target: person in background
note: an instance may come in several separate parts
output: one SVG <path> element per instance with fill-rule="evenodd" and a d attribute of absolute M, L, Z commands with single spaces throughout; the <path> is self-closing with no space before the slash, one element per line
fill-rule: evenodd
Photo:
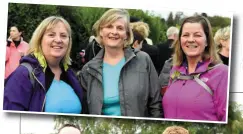
<path fill-rule="evenodd" d="M 132 48 L 139 50 L 141 50 L 144 38 L 137 30 L 133 29 L 132 32 L 133 32 L 133 36 L 134 38 L 133 39 Z"/>
<path fill-rule="evenodd" d="M 100 41 L 102 48 L 96 56 L 84 66 L 79 77 L 80 77 L 82 87 L 85 91 L 86 100 L 88 107 L 89 114 L 104 115 L 142 117 L 162 117 L 161 100 L 158 78 L 153 64 L 148 54 L 144 52 L 131 48 L 130 46 L 133 40 L 133 34 L 129 24 L 130 20 L 129 13 L 123 9 L 108 9 L 95 24 L 96 34 Z"/>
<path fill-rule="evenodd" d="M 179 126 L 170 126 L 166 128 L 162 134 L 189 134 L 189 131 L 183 127 Z"/>
<path fill-rule="evenodd" d="M 158 69 L 160 73 L 164 65 L 165 61 L 172 57 L 173 50 L 172 49 L 172 45 L 175 40 L 177 40 L 179 32 L 179 29 L 176 27 L 172 26 L 168 28 L 166 33 L 167 37 L 167 41 L 158 45 L 157 46 L 159 50 L 158 59 Z"/>
<path fill-rule="evenodd" d="M 229 60 L 230 46 L 230 26 L 229 26 L 222 28 L 216 31 L 218 32 L 215 33 L 214 40 L 216 45 L 218 49 L 218 53 L 221 59 L 225 65 L 228 65 L 229 64 Z"/>
<path fill-rule="evenodd" d="M 84 57 L 85 61 L 84 65 L 85 64 L 94 58 L 102 48 L 101 47 L 99 44 L 101 44 L 98 42 L 100 42 L 98 38 L 94 36 L 92 36 L 89 38 L 89 42 L 86 48 L 85 49 L 85 53 Z"/>
<path fill-rule="evenodd" d="M 82 112 L 82 89 L 75 75 L 69 66 L 71 62 L 70 55 L 72 45 L 71 28 L 69 24 L 66 20 L 61 17 L 55 16 L 50 16 L 42 21 L 36 29 L 33 34 L 29 44 L 31 47 L 26 56 L 22 57 L 20 61 L 21 65 L 10 75 L 6 81 L 4 89 L 4 110 L 27 111 L 45 112 L 64 113 L 74 113 L 78 114 Z M 22 63 L 29 65 L 30 66 L 23 66 Z M 29 71 L 30 67 L 32 69 L 31 74 Z"/>
<path fill-rule="evenodd" d="M 216 49 L 213 38 L 211 25 L 207 18 L 200 16 L 192 16 L 184 19 L 179 32 L 179 38 L 174 45 L 173 64 L 170 74 L 170 79 L 169 83 L 168 88 L 163 96 L 163 106 L 165 118 L 176 119 L 183 119 L 215 121 L 226 121 L 227 100 L 228 86 L 228 66 L 224 65 L 218 55 Z"/>
<path fill-rule="evenodd" d="M 79 126 L 72 124 L 65 124 L 58 130 L 58 134 L 82 134 L 82 132 Z"/>
<path fill-rule="evenodd" d="M 177 27 L 175 27 L 171 26 L 167 31 L 166 33 L 168 40 L 164 43 L 160 44 L 157 46 L 159 50 L 159 60 L 158 58 L 159 64 L 159 70 L 161 70 L 159 76 L 159 80 L 161 89 L 161 94 L 163 95 L 167 88 L 169 82 L 170 76 L 170 71 L 172 67 L 172 58 L 173 48 L 173 44 L 178 38 L 179 31 Z"/>
<path fill-rule="evenodd" d="M 146 52 L 150 57 L 156 69 L 157 74 L 157 76 L 159 72 L 158 67 L 158 56 L 159 52 L 156 46 L 150 45 L 147 43 L 147 40 L 145 40 L 149 35 L 150 30 L 149 29 L 149 25 L 147 23 L 140 21 L 138 22 L 136 22 L 130 23 L 132 29 L 134 29 L 142 35 L 144 39 L 143 42 L 142 46 L 140 50 Z"/>
<path fill-rule="evenodd" d="M 159 81 L 161 89 L 161 95 L 163 96 L 165 92 L 167 89 L 169 83 L 170 77 L 170 72 L 173 65 L 173 61 L 172 57 L 170 58 L 167 60 L 166 60 L 164 65 L 159 76 Z"/>
<path fill-rule="evenodd" d="M 29 48 L 29 44 L 25 41 L 23 39 L 23 29 L 20 28 L 20 26 L 14 25 L 15 26 L 11 26 L 10 31 L 10 35 L 7 41 L 6 51 L 5 62 L 5 79 L 18 67 L 20 58 L 25 55 Z"/>

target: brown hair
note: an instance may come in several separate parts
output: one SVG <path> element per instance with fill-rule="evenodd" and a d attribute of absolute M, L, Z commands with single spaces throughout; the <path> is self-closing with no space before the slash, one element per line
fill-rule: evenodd
<path fill-rule="evenodd" d="M 208 19 L 202 16 L 198 15 L 197 16 L 193 16 L 185 18 L 180 28 L 179 33 L 179 37 L 175 42 L 173 45 L 174 49 L 173 60 L 173 65 L 176 66 L 180 66 L 183 62 L 183 61 L 186 57 L 185 58 L 185 54 L 182 49 L 180 43 L 181 45 L 181 41 L 180 39 L 182 32 L 183 27 L 185 23 L 199 23 L 202 25 L 204 33 L 205 33 L 207 42 L 207 46 L 206 46 L 204 51 L 202 55 L 202 59 L 205 60 L 206 60 L 210 59 L 213 64 L 217 64 L 222 62 L 217 53 L 213 38 L 212 30 L 211 25 Z"/>

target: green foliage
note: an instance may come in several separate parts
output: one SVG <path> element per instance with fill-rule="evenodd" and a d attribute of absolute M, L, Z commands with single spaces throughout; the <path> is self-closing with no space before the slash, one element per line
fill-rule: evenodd
<path fill-rule="evenodd" d="M 86 47 L 89 38 L 92 34 L 92 26 L 101 16 L 108 8 L 85 7 L 66 6 L 50 5 L 23 4 L 15 3 L 9 3 L 8 20 L 8 30 L 13 25 L 17 24 L 24 29 L 24 39 L 28 42 L 30 41 L 32 34 L 41 21 L 47 17 L 54 15 L 62 16 L 64 18 L 70 23 L 72 30 L 73 46 L 71 52 L 71 57 L 74 61 L 76 58 L 76 53 L 77 53 Z M 166 40 L 165 30 L 166 30 L 165 22 L 162 22 L 160 17 L 149 15 L 149 13 L 141 10 L 129 10 L 131 15 L 135 16 L 148 23 L 150 27 L 150 33 L 149 38 L 151 38 L 155 44 Z"/>
<path fill-rule="evenodd" d="M 221 28 L 228 26 L 232 25 L 231 24 L 231 19 L 226 17 L 216 16 L 212 16 L 214 17 L 208 17 L 209 20 L 211 24 L 212 28 L 213 35 L 215 35 L 216 31 Z"/>
<path fill-rule="evenodd" d="M 167 25 L 168 27 L 172 26 L 176 26 L 175 25 L 173 14 L 171 11 L 167 19 Z"/>
<path fill-rule="evenodd" d="M 176 12 L 175 18 L 174 21 L 174 25 L 176 25 L 176 26 L 181 24 L 182 22 L 182 20 L 183 12 Z"/>
<path fill-rule="evenodd" d="M 55 128 L 56 130 L 66 123 L 71 123 L 78 124 L 82 129 L 83 127 L 83 133 L 85 134 L 108 133 L 118 133 L 118 134 L 122 133 L 135 134 L 133 133 L 146 134 L 162 134 L 165 129 L 170 126 L 175 126 L 173 125 L 181 126 L 189 130 L 190 134 L 214 134 L 218 133 L 231 134 L 238 134 L 243 132 L 243 119 L 242 117 L 243 113 L 242 109 L 239 108 L 242 107 L 242 106 L 234 102 L 231 102 L 229 106 L 229 111 L 228 124 L 201 123 L 185 122 L 160 121 L 152 121 L 127 119 L 105 118 L 83 117 L 60 116 L 55 116 L 55 120 L 56 124 Z"/>
<path fill-rule="evenodd" d="M 155 16 L 155 15 L 147 11 L 145 12 L 141 10 L 132 9 L 128 10 L 130 15 L 130 16 L 134 16 L 145 22 L 149 25 L 150 29 L 150 32 L 149 37 L 153 42 L 153 44 L 157 45 L 158 43 L 163 42 L 166 40 L 166 23 L 162 20 L 161 19 L 159 16 Z"/>
<path fill-rule="evenodd" d="M 24 30 L 23 34 L 24 38 L 28 43 L 30 39 L 32 35 L 32 34 L 41 21 L 48 16 L 57 14 L 57 11 L 56 6 L 48 5 L 44 5 L 26 4 L 21 4 L 9 3 L 8 18 L 8 31 L 12 25 L 17 25 L 22 29 Z M 9 30 L 7 34 L 9 35 Z"/>
<path fill-rule="evenodd" d="M 24 39 L 28 42 L 30 41 L 32 34 L 41 21 L 47 17 L 54 15 L 62 16 L 64 18 L 70 23 L 72 30 L 72 44 L 73 44 L 71 52 L 71 57 L 73 61 L 76 61 L 76 56 L 78 52 L 79 52 L 87 46 L 89 37 L 93 34 L 92 31 L 92 26 L 108 8 L 86 7 L 65 6 L 51 5 L 29 4 L 9 3 L 8 18 L 8 31 L 10 27 L 16 24 L 21 27 L 24 31 L 23 36 L 24 34 Z M 148 23 L 150 30 L 149 38 L 154 42 L 152 43 L 156 45 L 162 42 L 165 42 L 167 38 L 166 35 L 166 31 L 169 26 L 175 26 L 180 27 L 180 23 L 182 20 L 183 12 L 177 12 L 174 19 L 172 11 L 166 20 L 165 19 L 155 15 L 153 12 L 146 11 L 134 9 L 128 9 L 130 16 L 134 16 L 147 23 Z M 228 18 L 218 16 L 210 17 L 209 15 L 209 19 L 213 27 L 213 34 L 220 28 L 225 26 L 230 25 L 231 20 Z M 7 34 L 9 35 L 9 31 Z"/>
<path fill-rule="evenodd" d="M 210 22 L 213 28 L 214 27 L 221 27 L 222 28 L 230 25 L 231 23 L 231 19 L 226 17 L 216 16 L 210 17 L 209 15 L 208 19 Z"/>
<path fill-rule="evenodd" d="M 107 9 L 101 8 L 83 7 L 78 7 L 62 6 L 57 7 L 59 14 L 67 20 L 71 26 L 72 32 L 73 44 L 71 54 L 71 58 L 74 59 L 75 59 L 76 54 L 86 47 L 88 40 L 92 33 L 91 32 L 92 26 L 105 11 Z"/>
<path fill-rule="evenodd" d="M 41 21 L 47 17 L 54 15 L 61 16 L 67 20 L 70 24 L 72 29 L 73 46 L 72 49 L 71 58 L 75 60 L 76 56 L 76 53 L 85 48 L 87 44 L 87 41 L 92 32 L 91 33 L 92 26 L 98 19 L 107 9 L 103 8 L 81 7 L 62 6 L 50 5 L 23 4 L 15 3 L 9 3 L 8 18 L 8 25 L 7 29 L 9 30 L 12 25 L 17 25 L 23 29 L 24 31 L 23 36 L 24 34 L 24 41 L 25 39 L 28 43 L 29 42 L 34 31 Z M 7 35 L 9 35 L 9 31 L 8 31 Z"/>

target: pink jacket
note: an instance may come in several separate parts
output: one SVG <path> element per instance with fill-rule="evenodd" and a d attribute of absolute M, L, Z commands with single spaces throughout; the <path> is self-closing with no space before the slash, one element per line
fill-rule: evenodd
<path fill-rule="evenodd" d="M 200 120 L 215 121 L 226 121 L 226 111 L 227 97 L 228 89 L 227 91 L 228 84 L 228 66 L 221 64 L 212 69 L 207 72 L 206 71 L 210 63 L 209 61 L 205 61 L 196 69 L 195 73 L 205 72 L 205 73 L 200 76 L 200 79 L 206 83 L 213 91 L 214 94 L 212 95 L 208 92 L 200 85 L 194 80 L 178 80 L 174 82 L 170 82 L 168 88 L 163 97 L 162 105 L 163 105 L 164 114 L 165 118 L 176 119 Z M 182 74 L 187 74 L 185 66 L 180 66 L 178 67 L 173 67 L 171 71 L 172 75 L 174 71 L 178 71 Z"/>
<path fill-rule="evenodd" d="M 19 61 L 21 57 L 20 51 L 21 52 L 25 54 L 26 54 L 29 48 L 29 44 L 26 42 L 22 40 L 18 46 L 17 49 L 14 43 L 12 41 L 9 47 L 7 45 L 6 48 L 5 67 L 5 80 L 19 65 Z"/>

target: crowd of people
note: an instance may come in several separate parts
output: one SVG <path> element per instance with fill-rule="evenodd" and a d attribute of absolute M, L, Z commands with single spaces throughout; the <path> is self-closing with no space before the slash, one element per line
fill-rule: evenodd
<path fill-rule="evenodd" d="M 108 9 L 93 26 L 94 35 L 90 37 L 88 47 L 80 53 L 83 65 L 81 69 L 74 72 L 70 66 L 72 62 L 70 56 L 72 44 L 72 31 L 70 25 L 64 18 L 56 16 L 51 16 L 43 20 L 35 30 L 29 44 L 23 41 L 21 37 L 21 30 L 16 26 L 11 27 L 9 40 L 7 41 L 5 67 L 4 110 L 46 112 L 121 116 L 163 118 L 172 119 L 200 120 L 213 121 L 226 121 L 227 115 L 228 71 L 228 65 L 230 49 L 230 27 L 221 28 L 213 36 L 211 24 L 206 17 L 198 15 L 185 18 L 179 28 L 175 27 L 169 27 L 166 33 L 168 40 L 155 46 L 149 37 L 149 25 L 141 20 L 132 20 L 126 9 Z"/>

